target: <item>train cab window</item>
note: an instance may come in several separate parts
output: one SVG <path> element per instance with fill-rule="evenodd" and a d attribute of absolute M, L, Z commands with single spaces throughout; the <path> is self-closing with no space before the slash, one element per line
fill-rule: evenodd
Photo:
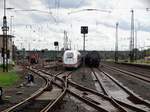
<path fill-rule="evenodd" d="M 66 54 L 67 58 L 73 58 L 73 53 L 68 53 Z"/>

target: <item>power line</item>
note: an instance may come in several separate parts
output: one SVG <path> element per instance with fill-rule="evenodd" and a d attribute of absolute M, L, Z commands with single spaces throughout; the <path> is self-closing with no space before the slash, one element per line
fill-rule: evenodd
<path fill-rule="evenodd" d="M 20 10 L 13 10 L 16 12 L 21 12 L 19 11 L 28 12 L 33 12 L 31 11 L 36 12 L 37 12 L 49 14 L 49 16 L 53 19 L 56 24 L 57 22 L 57 21 L 55 17 L 53 16 L 51 11 L 50 10 L 48 11 L 41 10 L 35 9 L 22 9 Z"/>

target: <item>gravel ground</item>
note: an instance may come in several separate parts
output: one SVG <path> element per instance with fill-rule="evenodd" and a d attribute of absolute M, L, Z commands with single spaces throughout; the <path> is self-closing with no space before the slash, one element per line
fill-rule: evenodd
<path fill-rule="evenodd" d="M 102 69 L 115 78 L 125 86 L 127 87 L 135 93 L 142 97 L 143 99 L 148 100 L 150 101 L 150 84 L 146 82 L 139 80 L 133 77 L 128 75 L 129 76 L 125 75 L 121 74 L 121 73 L 109 70 L 105 68 L 102 68 Z"/>
<path fill-rule="evenodd" d="M 150 77 L 150 70 L 146 68 L 142 68 L 131 65 L 132 66 L 128 65 L 118 64 L 114 63 L 107 62 L 103 63 L 105 64 L 119 68 L 130 72 L 137 73 L 141 73 L 143 75 Z"/>
<path fill-rule="evenodd" d="M 21 101 L 22 101 L 28 97 L 37 90 L 45 83 L 43 79 L 40 77 L 34 74 L 35 85 L 34 83 L 33 86 L 26 86 L 28 85 L 22 86 L 24 82 L 25 84 L 27 81 L 25 77 L 26 75 L 24 73 L 23 69 L 20 67 L 16 67 L 16 69 L 19 74 L 21 78 L 21 80 L 20 80 L 13 86 L 12 87 L 3 89 L 4 93 L 3 92 L 3 97 L 4 103 L 2 104 L 0 104 L 0 111 L 1 111 L 8 108 L 9 107 L 18 103 Z"/>
<path fill-rule="evenodd" d="M 90 107 L 82 102 L 81 102 L 75 98 L 67 94 L 64 98 L 63 101 L 63 102 L 58 109 L 57 109 L 53 112 L 99 112 L 94 109 Z"/>
<path fill-rule="evenodd" d="M 89 88 L 94 89 L 96 90 L 95 86 L 95 82 L 94 82 L 92 77 L 91 74 L 91 70 L 89 68 L 85 68 L 87 70 L 84 70 L 84 68 L 78 68 L 80 69 L 78 70 L 74 73 L 72 74 L 71 79 L 75 82 Z"/>

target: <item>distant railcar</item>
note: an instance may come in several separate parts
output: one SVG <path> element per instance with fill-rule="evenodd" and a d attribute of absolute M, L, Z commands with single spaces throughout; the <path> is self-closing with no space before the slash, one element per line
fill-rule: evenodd
<path fill-rule="evenodd" d="M 85 57 L 85 65 L 91 67 L 99 67 L 99 66 L 101 59 L 99 53 L 96 51 L 91 51 L 93 52 L 89 52 Z"/>
<path fill-rule="evenodd" d="M 37 64 L 39 61 L 39 55 L 36 53 L 32 53 L 30 56 L 29 60 L 31 64 Z"/>
<path fill-rule="evenodd" d="M 73 50 L 68 50 L 64 52 L 63 59 L 63 66 L 66 68 L 78 68 L 80 66 L 81 62 L 81 56 L 80 52 Z"/>

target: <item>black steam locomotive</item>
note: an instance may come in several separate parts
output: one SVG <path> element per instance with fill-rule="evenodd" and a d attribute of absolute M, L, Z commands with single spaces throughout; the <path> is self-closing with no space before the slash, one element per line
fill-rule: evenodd
<path fill-rule="evenodd" d="M 92 51 L 88 53 L 85 57 L 85 65 L 91 67 L 99 67 L 99 66 L 101 59 L 99 53 L 96 51 Z"/>

